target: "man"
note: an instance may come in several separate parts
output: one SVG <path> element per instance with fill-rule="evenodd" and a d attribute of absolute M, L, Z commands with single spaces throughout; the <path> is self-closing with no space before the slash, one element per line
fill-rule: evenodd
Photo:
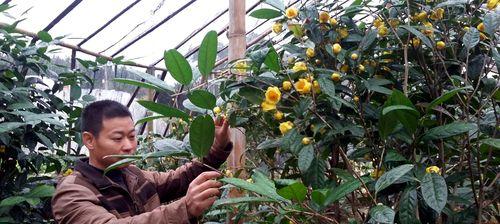
<path fill-rule="evenodd" d="M 194 220 L 213 204 L 220 194 L 221 183 L 213 180 L 221 175 L 217 172 L 210 170 L 209 166 L 217 168 L 225 161 L 232 148 L 232 144 L 229 140 L 228 122 L 225 120 L 216 122 L 216 129 L 215 140 L 208 156 L 203 159 L 203 163 L 196 161 L 186 164 L 173 171 L 165 172 L 153 172 L 141 170 L 135 166 L 131 165 L 114 170 L 103 176 L 103 170 L 110 165 L 120 160 L 106 155 L 123 154 L 134 154 L 137 147 L 136 135 L 132 118 L 128 108 L 115 101 L 105 100 L 89 104 L 82 112 L 82 136 L 83 142 L 89 151 L 89 157 L 76 161 L 75 172 L 60 180 L 52 200 L 53 213 L 57 223 L 187 223 Z"/>

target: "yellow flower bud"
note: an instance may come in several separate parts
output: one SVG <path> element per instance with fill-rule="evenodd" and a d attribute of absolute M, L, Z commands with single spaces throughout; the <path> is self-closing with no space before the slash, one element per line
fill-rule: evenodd
<path fill-rule="evenodd" d="M 308 137 L 304 137 L 302 140 L 302 144 L 307 145 L 311 143 L 311 139 Z"/>
<path fill-rule="evenodd" d="M 283 90 L 287 91 L 291 90 L 292 86 L 292 83 L 289 81 L 284 81 L 282 84 L 282 86 Z"/>
<path fill-rule="evenodd" d="M 389 19 L 389 25 L 392 27 L 397 27 L 399 24 L 399 20 L 397 19 Z"/>
<path fill-rule="evenodd" d="M 341 52 L 342 48 L 340 44 L 336 43 L 332 46 L 332 50 L 334 54 L 339 54 Z"/>
<path fill-rule="evenodd" d="M 443 50 L 446 46 L 445 42 L 441 41 L 438 41 L 436 44 L 436 48 L 439 50 Z"/>
<path fill-rule="evenodd" d="M 280 111 L 276 111 L 274 114 L 274 118 L 277 120 L 281 120 L 283 118 L 284 114 Z"/>
<path fill-rule="evenodd" d="M 315 56 L 315 50 L 312 48 L 307 48 L 306 53 L 307 57 L 311 58 Z"/>
<path fill-rule="evenodd" d="M 350 67 L 346 64 L 343 64 L 340 69 L 341 72 L 346 73 L 348 72 L 349 68 Z"/>
<path fill-rule="evenodd" d="M 358 68 L 360 72 L 364 72 L 365 70 L 365 69 L 364 65 L 360 64 L 359 66 L 358 64 Z"/>
<path fill-rule="evenodd" d="M 338 30 L 340 37 L 340 38 L 344 39 L 345 38 L 350 35 L 349 34 L 349 33 L 347 29 L 345 28 L 341 28 Z"/>
<path fill-rule="evenodd" d="M 221 108 L 217 106 L 218 107 L 214 107 L 213 110 L 214 113 L 217 114 L 221 113 Z"/>
<path fill-rule="evenodd" d="M 316 94 L 319 94 L 321 91 L 321 89 L 318 81 L 314 80 L 313 83 L 313 89 Z"/>
<path fill-rule="evenodd" d="M 338 25 L 338 23 L 336 19 L 335 18 L 331 18 L 329 21 L 330 25 L 334 26 Z"/>
<path fill-rule="evenodd" d="M 307 71 L 307 66 L 305 62 L 296 62 L 293 67 L 292 70 L 295 72 L 303 71 Z"/>
<path fill-rule="evenodd" d="M 289 121 L 284 122 L 280 123 L 279 127 L 280 133 L 281 131 L 282 135 L 284 135 L 293 128 L 293 123 Z"/>
<path fill-rule="evenodd" d="M 415 37 L 413 38 L 412 39 L 412 43 L 413 47 L 418 48 L 420 46 L 421 42 L 421 40 L 419 38 Z"/>
<path fill-rule="evenodd" d="M 261 105 L 262 110 L 265 112 L 272 111 L 270 110 L 275 110 L 276 108 L 276 104 L 271 103 L 267 101 L 263 101 Z"/>
<path fill-rule="evenodd" d="M 381 26 L 378 28 L 378 32 L 379 36 L 383 37 L 387 35 L 388 33 L 388 28 L 384 26 Z"/>
<path fill-rule="evenodd" d="M 378 28 L 384 25 L 384 21 L 383 23 L 382 19 L 378 18 L 373 21 L 373 26 L 377 28 Z"/>
<path fill-rule="evenodd" d="M 329 12 L 321 11 L 319 14 L 319 22 L 322 23 L 327 23 L 329 21 L 330 17 L 331 16 L 327 13 Z"/>
<path fill-rule="evenodd" d="M 359 54 L 353 53 L 351 55 L 351 59 L 353 60 L 357 60 L 359 56 L 357 55 Z"/>
<path fill-rule="evenodd" d="M 335 72 L 333 74 L 332 72 L 331 79 L 336 82 L 340 81 L 341 77 L 341 75 L 339 73 Z"/>
<path fill-rule="evenodd" d="M 64 175 L 65 177 L 71 175 L 73 172 L 74 171 L 70 168 L 69 168 L 63 173 L 63 177 Z"/>
<path fill-rule="evenodd" d="M 499 0 L 488 0 L 487 3 L 487 5 L 486 5 L 489 10 L 494 10 L 497 6 L 499 2 Z"/>
<path fill-rule="evenodd" d="M 426 168 L 426 173 L 434 173 L 441 174 L 440 168 L 436 166 L 431 166 Z"/>
<path fill-rule="evenodd" d="M 483 32 L 485 31 L 485 27 L 483 22 L 479 23 L 481 24 L 478 24 L 476 28 L 480 31 Z"/>
<path fill-rule="evenodd" d="M 359 97 L 358 96 L 354 96 L 353 99 L 354 102 L 357 103 L 359 102 Z"/>
<path fill-rule="evenodd" d="M 312 85 L 307 79 L 298 79 L 300 80 L 296 82 L 294 86 L 295 86 L 295 88 L 299 93 L 304 94 L 310 93 Z"/>
<path fill-rule="evenodd" d="M 251 178 L 249 178 L 245 180 L 249 183 L 254 183 L 253 179 Z"/>
<path fill-rule="evenodd" d="M 282 23 L 274 23 L 272 27 L 272 31 L 277 34 L 281 33 L 282 31 L 283 26 Z"/>
<path fill-rule="evenodd" d="M 380 169 L 374 169 L 374 171 L 370 173 L 370 176 L 375 179 L 377 179 L 381 177 L 385 171 L 383 168 L 382 169 L 378 170 Z"/>
<path fill-rule="evenodd" d="M 285 13 L 287 18 L 290 19 L 291 19 L 295 18 L 298 14 L 298 10 L 294 7 L 289 7 L 291 8 L 286 9 Z"/>

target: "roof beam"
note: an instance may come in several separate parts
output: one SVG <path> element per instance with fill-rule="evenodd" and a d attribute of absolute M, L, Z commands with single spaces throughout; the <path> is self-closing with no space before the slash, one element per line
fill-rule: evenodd
<path fill-rule="evenodd" d="M 44 31 L 48 31 L 51 29 L 65 17 L 70 12 L 79 4 L 83 1 L 81 0 L 75 0 L 68 6 L 55 18 L 42 30 Z M 35 37 L 34 36 L 31 42 L 32 44 L 36 42 L 38 40 L 38 36 Z"/>

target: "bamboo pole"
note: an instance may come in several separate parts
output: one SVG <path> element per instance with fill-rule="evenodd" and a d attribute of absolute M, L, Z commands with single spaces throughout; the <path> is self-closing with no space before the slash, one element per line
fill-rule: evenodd
<path fill-rule="evenodd" d="M 232 61 L 246 57 L 245 56 L 246 48 L 245 15 L 246 17 L 245 4 L 245 0 L 229 0 L 229 26 L 228 37 L 229 41 L 228 54 L 228 60 Z M 240 177 L 245 178 L 246 174 L 242 172 L 245 166 L 245 158 L 244 154 L 246 143 L 245 130 L 242 128 L 231 128 L 231 140 L 233 143 L 233 150 L 228 159 L 228 167 L 232 173 L 236 173 L 240 170 Z M 242 193 L 234 190 L 229 193 L 229 197 L 238 197 L 242 195 Z"/>

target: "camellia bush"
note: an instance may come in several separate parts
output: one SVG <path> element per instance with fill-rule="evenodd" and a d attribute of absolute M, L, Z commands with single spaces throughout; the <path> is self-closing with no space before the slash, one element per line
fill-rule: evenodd
<path fill-rule="evenodd" d="M 498 184 L 500 141 L 498 137 L 499 122 L 498 103 L 500 99 L 498 70 L 500 66 L 499 41 L 500 8 L 497 0 L 481 1 L 452 0 L 448 1 L 383 1 L 379 3 L 355 0 L 350 6 L 337 2 L 314 2 L 287 8 L 279 1 L 264 1 L 270 6 L 253 11 L 250 15 L 258 18 L 275 20 L 272 30 L 282 41 L 276 44 L 263 44 L 249 49 L 246 58 L 235 63 L 231 68 L 232 76 L 224 80 L 220 88 L 220 96 L 225 102 L 216 109 L 227 113 L 232 125 L 244 127 L 247 135 L 246 170 L 251 176 L 247 181 L 230 172 L 222 181 L 244 190 L 242 197 L 219 200 L 209 214 L 220 221 L 231 219 L 278 223 L 499 223 Z M 229 204 L 238 208 L 232 216 L 221 216 Z"/>

